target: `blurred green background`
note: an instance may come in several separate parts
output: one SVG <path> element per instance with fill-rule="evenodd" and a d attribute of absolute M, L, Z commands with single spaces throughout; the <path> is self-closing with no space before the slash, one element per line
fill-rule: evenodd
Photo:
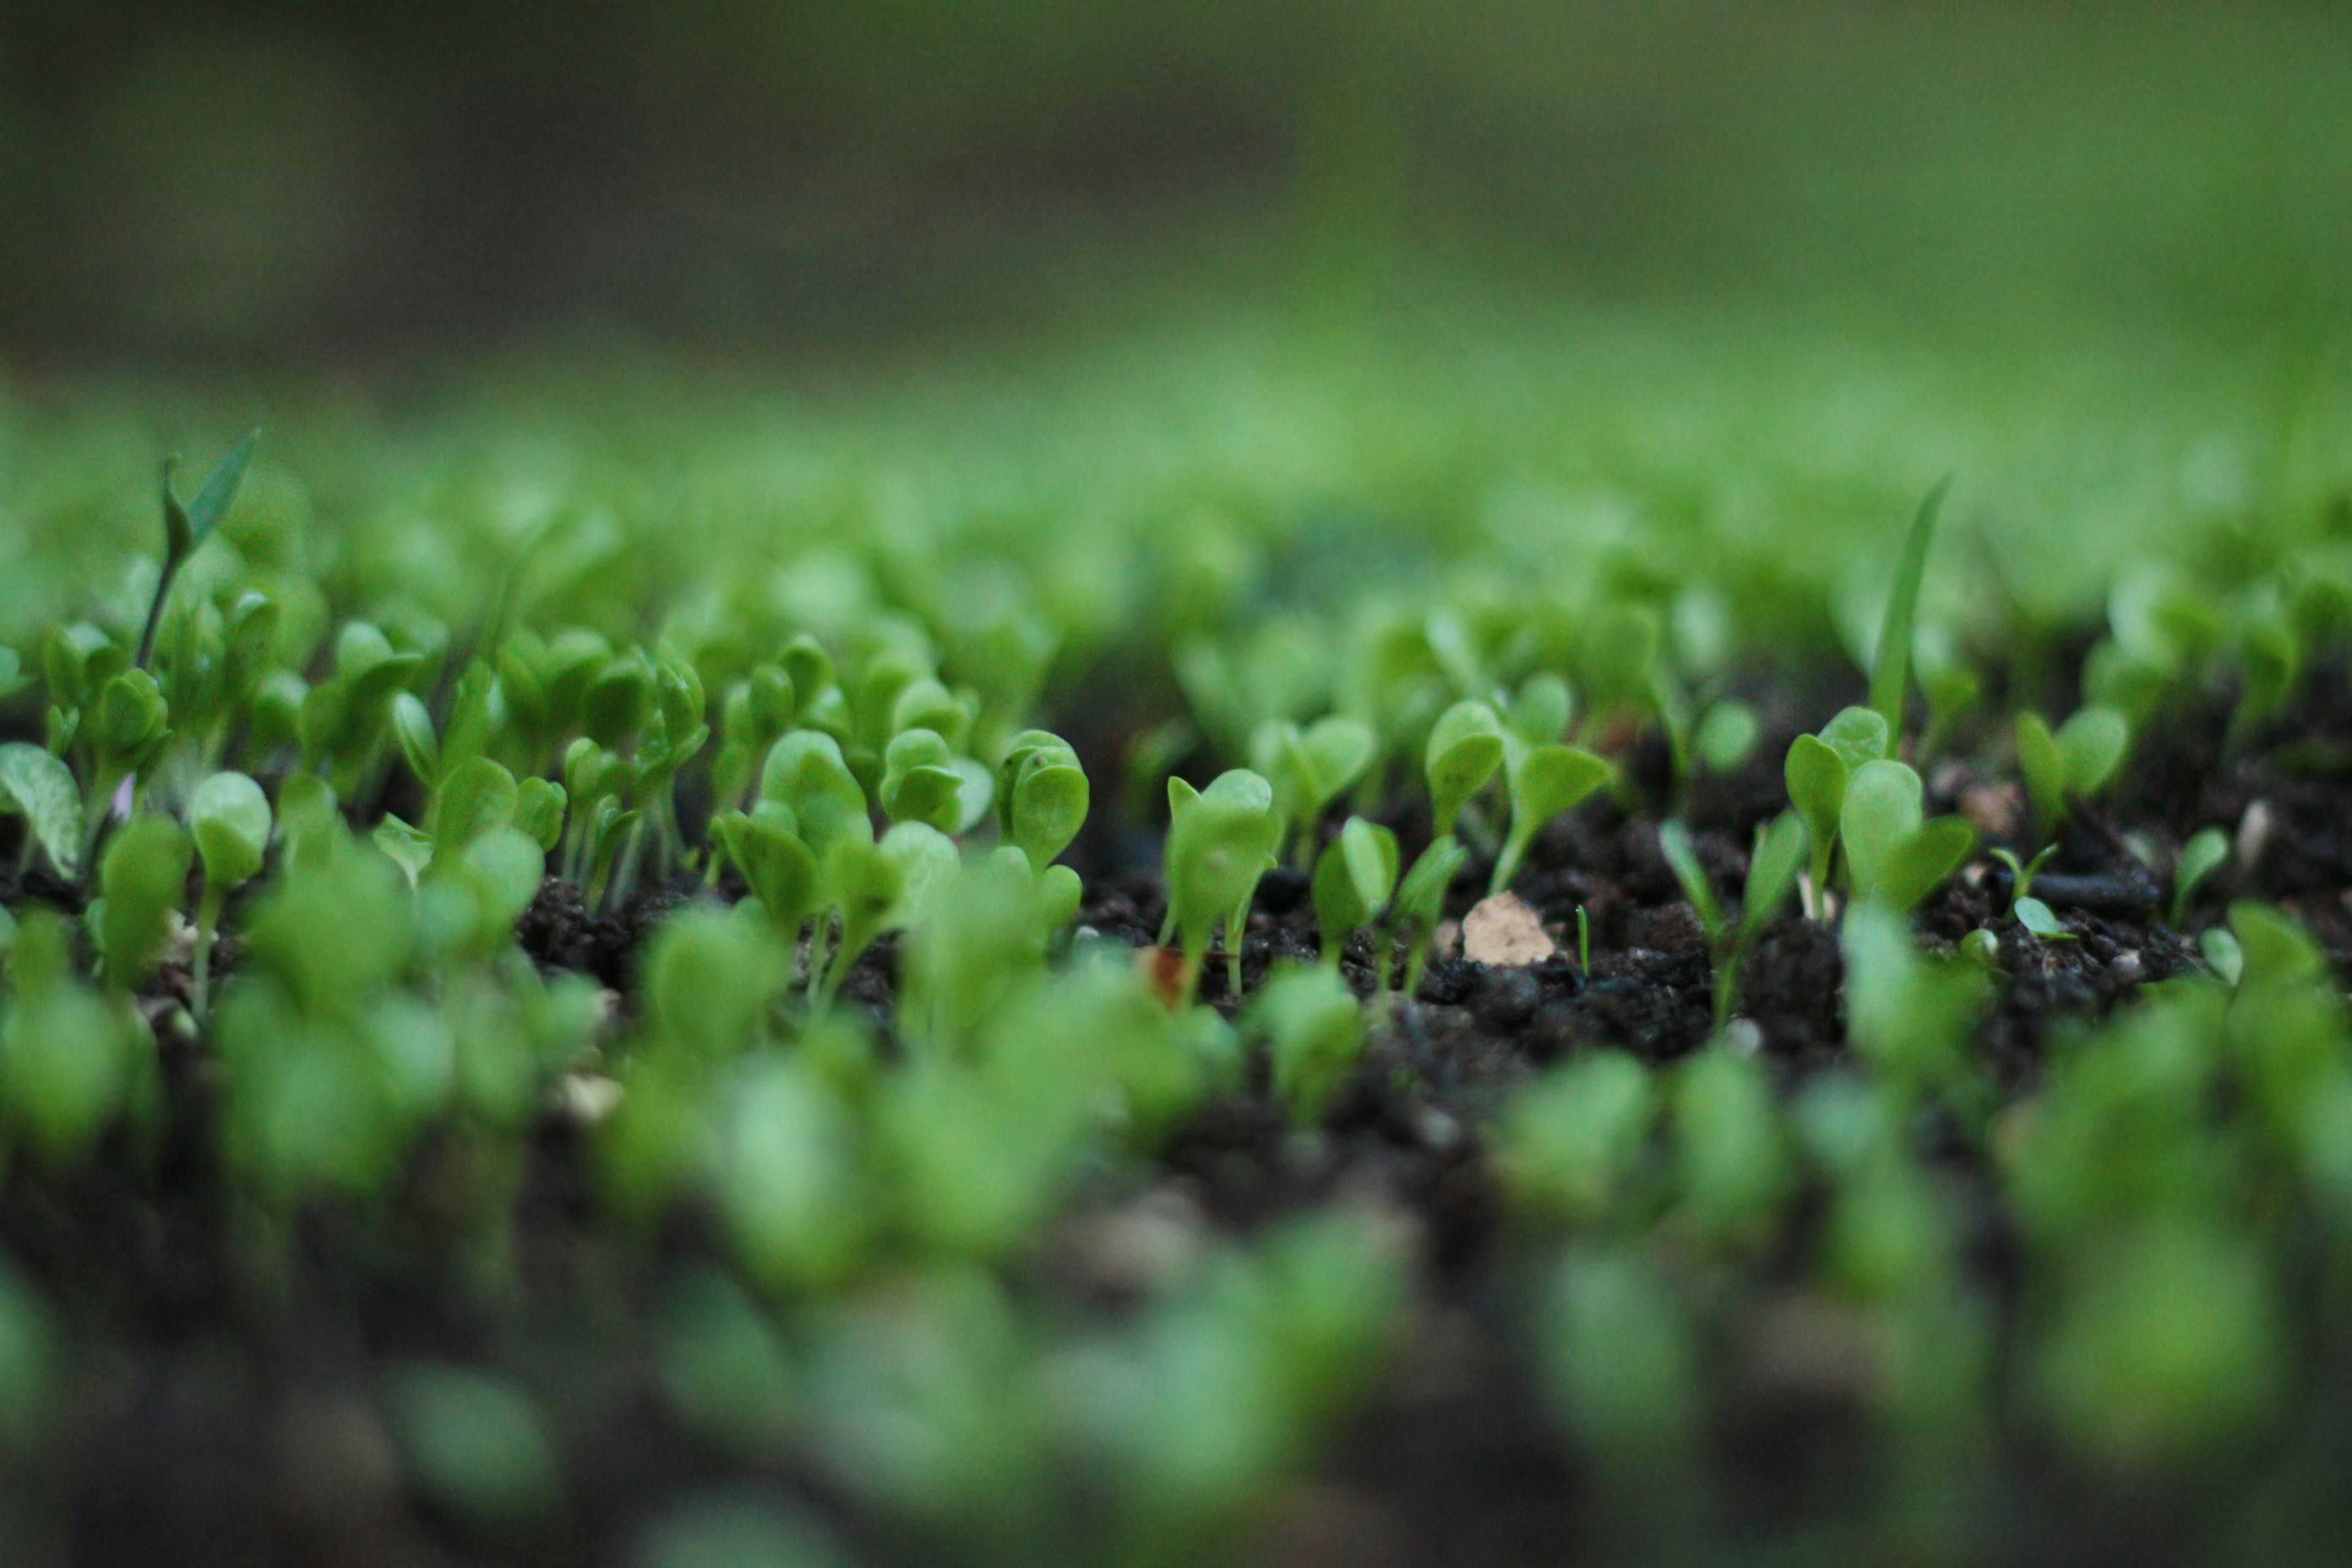
<path fill-rule="evenodd" d="M 2352 258 L 2352 8 L 2332 4 L 2154 5 L 1594 3 L 1176 0 L 1172 3 L 693 0 L 299 5 L 289 0 L 12 0 L 0 14 L 0 343 L 16 365 L 330 362 L 599 329 L 786 363 L 819 345 L 1124 318 L 1180 295 L 1269 300 L 1322 328 L 1505 289 L 1570 301 L 1690 300 L 1834 307 L 1868 330 L 2005 334 L 2054 354 L 2053 319 L 2216 334 L 2309 332 L 2339 314 Z"/>

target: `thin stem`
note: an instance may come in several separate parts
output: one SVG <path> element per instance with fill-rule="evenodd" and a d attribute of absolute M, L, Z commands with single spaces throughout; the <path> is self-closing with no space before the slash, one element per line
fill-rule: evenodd
<path fill-rule="evenodd" d="M 163 568 L 133 660 L 133 668 L 146 669 L 152 655 L 160 626 L 161 618 L 178 569 L 178 563 L 167 560 Z"/>
<path fill-rule="evenodd" d="M 199 902 L 197 935 L 193 967 L 192 1014 L 200 1026 L 208 1016 L 210 969 L 219 918 L 225 899 L 225 890 L 207 878 Z"/>

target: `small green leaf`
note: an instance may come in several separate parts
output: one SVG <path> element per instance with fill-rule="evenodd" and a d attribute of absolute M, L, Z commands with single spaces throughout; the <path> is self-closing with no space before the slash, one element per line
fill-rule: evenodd
<path fill-rule="evenodd" d="M 396 816 L 387 813 L 370 832 L 371 843 L 400 869 L 413 891 L 434 860 L 435 846 L 431 837 Z"/>
<path fill-rule="evenodd" d="M 1937 519 L 1952 481 L 1948 476 L 1933 486 L 1921 503 L 1906 540 L 1874 653 L 1871 679 L 1870 706 L 1885 721 L 1889 742 L 1888 755 L 1898 746 L 1904 721 L 1915 621 Z"/>
<path fill-rule="evenodd" d="M 2242 954 L 2242 983 L 2249 986 L 2301 984 L 2317 980 L 2326 973 L 2326 960 L 2321 949 L 2301 924 L 2277 909 L 2252 900 L 2241 900 L 2229 906 L 2229 926 Z"/>
<path fill-rule="evenodd" d="M 1791 744 L 1784 764 L 1784 780 L 1790 803 L 1806 823 L 1811 846 L 1811 876 L 1816 889 L 1826 889 L 1849 777 L 1848 764 L 1834 748 L 1813 735 L 1799 735 Z"/>
<path fill-rule="evenodd" d="M 1507 748 L 1508 766 L 1507 783 L 1511 804 L 1510 827 L 1489 889 L 1498 892 L 1508 886 L 1538 831 L 1549 822 L 1576 806 L 1608 782 L 1614 772 L 1607 762 L 1589 752 L 1559 744 L 1528 746 L 1514 738 Z"/>
<path fill-rule="evenodd" d="M 1975 847 L 1976 829 L 1963 818 L 1949 815 L 1927 821 L 1897 847 L 1892 859 L 1885 868 L 1874 895 L 1898 910 L 1910 910 L 1960 868 Z"/>
<path fill-rule="evenodd" d="M 2181 849 L 2175 868 L 2172 924 L 2177 928 L 2186 924 L 2189 904 L 2196 889 L 2227 859 L 2231 849 L 2229 838 L 2220 827 L 2208 827 L 2192 836 Z"/>
<path fill-rule="evenodd" d="M 131 991 L 161 957 L 187 879 L 194 847 L 187 834 L 171 818 L 152 816 L 137 817 L 116 835 L 105 856 L 100 875 L 105 905 L 98 932 L 110 985 L 119 991 Z"/>
<path fill-rule="evenodd" d="M 261 870 L 272 826 L 272 816 L 267 797 L 257 782 L 242 773 L 222 772 L 206 778 L 194 793 L 189 808 L 189 822 L 209 885 L 225 889 L 242 885 Z"/>
<path fill-rule="evenodd" d="M 1783 812 L 1762 834 L 1752 855 L 1743 894 L 1738 942 L 1744 947 L 1752 942 L 1787 899 L 1807 854 L 1807 826 L 1799 814 Z"/>
<path fill-rule="evenodd" d="M 1326 964 L 1337 965 L 1349 935 L 1377 920 L 1388 905 L 1396 887 L 1400 860 L 1394 832 L 1360 817 L 1350 817 L 1318 858 L 1309 887 Z"/>
<path fill-rule="evenodd" d="M 415 775 L 431 791 L 437 783 L 440 763 L 438 740 L 430 716 L 422 700 L 413 693 L 404 690 L 394 695 L 390 711 L 392 728 L 404 755 Z"/>
<path fill-rule="evenodd" d="M 71 877 L 77 870 L 85 833 L 85 811 L 72 773 L 58 756 L 26 742 L 0 742 L 0 805 L 10 805 L 26 818 L 29 832 L 60 874 Z"/>
<path fill-rule="evenodd" d="M 184 522 L 189 531 L 190 550 L 202 544 L 227 513 L 250 462 L 260 430 L 256 426 L 217 462 L 185 510 Z"/>
<path fill-rule="evenodd" d="M 1054 764 L 1030 770 L 1021 778 L 1013 799 L 1011 841 L 1024 851 L 1034 867 L 1042 868 L 1051 864 L 1076 837 L 1085 822 L 1090 804 L 1090 788 L 1084 772 L 1074 764 Z"/>
<path fill-rule="evenodd" d="M 510 937 L 516 922 L 535 899 L 545 875 L 545 851 L 531 837 L 512 826 L 498 825 L 474 836 L 465 845 L 459 863 L 460 874 L 475 896 L 478 915 L 476 926 L 477 942 L 485 947 L 495 946 Z"/>
<path fill-rule="evenodd" d="M 1903 763 L 1882 759 L 1863 763 L 1850 778 L 1841 813 L 1840 828 L 1853 889 L 1859 897 L 1868 898 L 1881 889 L 1899 849 L 1922 825 L 1924 787 L 1916 773 Z"/>
<path fill-rule="evenodd" d="M 2080 709 L 2058 730 L 2053 742 L 2063 761 L 2064 789 L 2072 796 L 2086 799 L 2097 794 L 2112 780 L 2122 764 L 2130 743 L 2130 725 L 2124 714 L 2114 708 L 2095 704 Z"/>
<path fill-rule="evenodd" d="M 1711 882 L 1699 859 L 1686 828 L 1678 821 L 1670 820 L 1661 825 L 1659 832 L 1661 850 L 1706 932 L 1711 947 L 1721 949 L 1724 931 L 1722 910 Z"/>
<path fill-rule="evenodd" d="M 1360 1052 L 1363 1036 L 1362 1009 L 1339 976 L 1328 968 L 1290 964 L 1270 978 L 1251 1005 L 1250 1019 L 1270 1042 L 1275 1092 L 1289 1103 L 1294 1125 L 1318 1125 L 1329 1094 L 1344 1078 Z"/>
<path fill-rule="evenodd" d="M 2033 712 L 2020 712 L 2014 728 L 2020 770 L 2041 831 L 2045 837 L 2053 836 L 2066 815 L 2067 763 L 2046 722 Z"/>
<path fill-rule="evenodd" d="M 1504 761 L 1503 727 L 1491 708 L 1483 702 L 1463 701 L 1449 708 L 1433 727 L 1425 752 L 1425 768 L 1433 803 L 1435 833 L 1441 837 L 1450 836 L 1462 807 L 1491 781 Z"/>
<path fill-rule="evenodd" d="M 1543 672 L 1528 677 L 1512 700 L 1507 717 L 1509 728 L 1530 747 L 1549 744 L 1561 740 L 1573 710 L 1573 694 L 1567 681 L 1557 674 Z"/>
<path fill-rule="evenodd" d="M 740 813 L 728 814 L 714 824 L 719 839 L 771 921 L 784 931 L 793 934 L 821 904 L 819 868 L 813 853 L 793 830 L 786 808 L 764 803 L 760 812 L 749 816 Z"/>
<path fill-rule="evenodd" d="M 1850 773 L 1868 762 L 1892 756 L 1892 733 L 1883 715 L 1869 708 L 1849 707 L 1841 710 L 1820 732 L 1820 739 L 1841 757 Z"/>
<path fill-rule="evenodd" d="M 512 774 L 503 765 L 488 757 L 476 756 L 454 769 L 435 795 L 430 821 L 436 845 L 446 850 L 458 848 L 481 833 L 512 823 L 520 800 L 520 789 Z"/>
<path fill-rule="evenodd" d="M 534 840 L 543 850 L 551 852 L 562 839 L 569 797 L 562 785 L 548 779 L 535 776 L 520 781 L 512 824 Z"/>
<path fill-rule="evenodd" d="M 2074 935 L 2042 900 L 2029 896 L 2016 900 L 2011 911 L 2021 926 L 2037 938 L 2045 941 L 2074 941 Z"/>
<path fill-rule="evenodd" d="M 2234 988 L 2241 983 L 2245 966 L 2244 952 L 2236 937 L 2227 927 L 2215 926 L 2201 932 L 2199 939 L 2200 953 L 2208 965 L 2224 984 Z"/>

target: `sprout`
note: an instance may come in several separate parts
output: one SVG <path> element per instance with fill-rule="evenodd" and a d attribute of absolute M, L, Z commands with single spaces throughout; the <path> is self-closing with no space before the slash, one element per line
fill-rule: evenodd
<path fill-rule="evenodd" d="M 190 801 L 189 823 L 204 870 L 192 987 L 193 1012 L 200 1022 L 207 1012 L 210 967 L 217 923 L 226 895 L 260 872 L 272 828 L 272 816 L 267 797 L 255 781 L 241 773 L 223 772 L 203 781 Z"/>
<path fill-rule="evenodd" d="M 894 823 L 919 822 L 943 832 L 957 831 L 962 820 L 962 775 L 954 769 L 954 754 L 945 739 L 930 729 L 915 728 L 902 731 L 889 741 L 886 752 L 878 802 Z"/>
<path fill-rule="evenodd" d="M 1528 745 L 1508 731 L 1505 736 L 1506 777 L 1511 805 L 1510 827 L 1489 883 L 1489 894 L 1502 892 L 1512 881 L 1538 831 L 1551 819 L 1575 807 L 1614 775 L 1611 764 L 1590 752 L 1559 744 Z"/>
<path fill-rule="evenodd" d="M 2226 861 L 2230 852 L 2229 837 L 2220 827 L 2206 827 L 2191 837 L 2181 847 L 2175 866 L 2171 923 L 2176 928 L 2186 927 L 2190 899 L 2205 880 Z"/>
<path fill-rule="evenodd" d="M 1790 802 L 1806 824 L 1811 847 L 1808 884 L 1815 900 L 1827 891 L 1839 840 L 1843 805 L 1852 772 L 1887 754 L 1890 733 L 1882 716 L 1870 709 L 1850 708 L 1842 710 L 1817 736 L 1800 735 L 1791 745 L 1784 764 L 1784 780 Z"/>
<path fill-rule="evenodd" d="M 1428 949 L 1454 880 L 1469 859 L 1468 849 L 1449 835 L 1433 840 L 1405 875 L 1391 903 L 1384 931 L 1390 946 L 1402 940 L 1408 948 L 1402 990 L 1408 998 L 1417 992 Z"/>
<path fill-rule="evenodd" d="M 1016 736 L 998 770 L 994 795 L 1003 839 L 1024 852 L 1032 867 L 1043 871 L 1074 841 L 1085 822 L 1090 801 L 1088 782 L 1074 750 L 1049 731 L 1032 730 Z"/>
<path fill-rule="evenodd" d="M 13 1005 L 0 1017 L 0 1116 L 50 1167 L 64 1168 L 79 1163 L 128 1101 L 152 1050 L 132 1014 L 92 992 L 72 971 L 68 928 L 53 913 L 37 908 L 26 911 L 8 956 Z"/>
<path fill-rule="evenodd" d="M 1318 859 L 1310 888 L 1320 939 L 1322 963 L 1336 971 L 1348 939 L 1356 931 L 1375 923 L 1386 911 L 1396 889 L 1399 871 L 1399 851 L 1393 831 L 1352 816 Z M 1375 984 L 1385 989 L 1388 967 L 1384 955 L 1375 955 Z"/>
<path fill-rule="evenodd" d="M 1322 719 L 1303 731 L 1287 721 L 1270 721 L 1260 726 L 1253 739 L 1252 762 L 1273 785 L 1282 840 L 1297 837 L 1296 862 L 1302 869 L 1312 864 L 1318 840 L 1318 828 L 1329 804 L 1363 774 L 1376 752 L 1377 741 L 1371 727 L 1358 720 L 1336 715 Z"/>
<path fill-rule="evenodd" d="M 1451 836 L 1463 807 L 1489 783 L 1504 762 L 1504 727 L 1489 705 L 1471 700 L 1454 704 L 1440 716 L 1431 732 L 1425 750 L 1425 767 L 1432 799 L 1435 833 L 1441 839 Z"/>
<path fill-rule="evenodd" d="M 1976 965 L 1930 960 L 1916 951 L 1902 918 L 1885 905 L 1864 903 L 1848 913 L 1841 938 L 1847 976 L 1848 1031 L 1859 1055 L 1888 1082 L 1910 1092 L 1950 1085 L 1963 1070 L 1965 1036 L 1984 993 L 1984 972 Z"/>
<path fill-rule="evenodd" d="M 226 516 L 247 468 L 259 431 L 252 430 L 215 466 L 193 501 L 184 508 L 173 492 L 173 479 L 177 460 L 167 458 L 162 468 L 160 489 L 164 527 L 165 547 L 158 581 L 131 666 L 143 671 L 150 661 L 163 612 L 176 574 Z"/>
<path fill-rule="evenodd" d="M 1705 930 L 1713 962 L 1716 1026 L 1719 1028 L 1729 1020 L 1737 997 L 1738 972 L 1745 956 L 1792 889 L 1806 851 L 1806 827 L 1794 812 L 1783 814 L 1768 826 L 1759 828 L 1749 864 L 1739 921 L 1735 928 L 1726 921 L 1710 881 L 1681 822 L 1668 821 L 1660 829 L 1661 847 Z"/>
<path fill-rule="evenodd" d="M 2020 767 L 2042 838 L 2054 838 L 2074 800 L 2093 797 L 2115 777 L 2127 752 L 2131 737 L 2128 721 L 2115 708 L 2094 704 L 2076 711 L 2054 735 L 2038 714 L 2021 713 L 2015 728 Z"/>
<path fill-rule="evenodd" d="M 1956 816 L 1922 821 L 1924 787 L 1916 773 L 1905 763 L 1884 759 L 1863 763 L 1846 787 L 1839 819 L 1851 887 L 1857 900 L 1878 901 L 1897 911 L 1908 911 L 1958 868 L 1975 847 L 1974 827 Z"/>
<path fill-rule="evenodd" d="M 1180 994 L 1189 995 L 1197 979 L 1213 926 L 1224 920 L 1229 989 L 1237 997 L 1241 989 L 1241 952 L 1250 902 L 1261 874 L 1271 866 L 1280 827 L 1274 813 L 1273 786 L 1261 775 L 1247 770 L 1230 770 L 1197 793 L 1181 778 L 1170 779 L 1171 818 L 1165 854 L 1169 908 L 1160 940 L 1181 933 L 1183 963 Z"/>
<path fill-rule="evenodd" d="M 1763 1241 L 1776 1222 L 1792 1174 L 1769 1089 L 1757 1062 L 1717 1043 L 1699 1052 L 1683 1068 L 1675 1100 L 1675 1176 L 1682 1214 L 1706 1237 L 1719 1245 L 1746 1248 Z"/>

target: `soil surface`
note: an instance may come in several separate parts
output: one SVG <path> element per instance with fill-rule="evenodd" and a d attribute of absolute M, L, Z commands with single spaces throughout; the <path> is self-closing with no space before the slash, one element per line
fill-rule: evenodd
<path fill-rule="evenodd" d="M 464 1216 L 488 1156 L 454 1129 L 416 1152 L 404 1176 L 399 1216 L 326 1204 L 303 1215 L 288 1278 L 257 1281 L 232 1261 L 242 1216 L 225 1192 L 213 1144 L 220 1064 L 165 1034 L 163 1134 L 151 1147 L 114 1147 L 79 1176 L 58 1180 L 18 1160 L 0 1185 L 0 1243 L 60 1307 L 79 1368 L 49 1445 L 7 1462 L 37 1494 L 68 1500 L 65 1537 L 0 1516 L 0 1558 L 14 1564 L 621 1563 L 644 1521 L 670 1500 L 714 1485 L 742 1485 L 794 1500 L 877 1560 L 930 1560 L 868 1532 L 824 1481 L 789 1457 L 758 1466 L 713 1452 L 668 1415 L 654 1370 L 649 1324 L 661 1287 L 682 1261 L 718 1255 L 707 1225 L 685 1215 L 635 1247 L 615 1247 L 597 1208 L 585 1136 L 551 1110 L 529 1144 L 511 1247 L 486 1255 Z M 1024 1289 L 1061 1314 L 1118 1314 L 1146 1293 L 1138 1226 L 1153 1233 L 1248 1232 L 1326 1203 L 1373 1205 L 1407 1227 L 1421 1279 L 1397 1356 L 1367 1404 L 1256 1525 L 1241 1559 L 1272 1565 L 1557 1563 L 1616 1557 L 1622 1522 L 1595 1515 L 1591 1479 L 1541 1407 L 1523 1329 L 1550 1238 L 1508 1215 L 1487 1132 L 1511 1092 L 1553 1065 L 1604 1046 L 1669 1062 L 1703 1046 L 1712 1032 L 1712 973 L 1704 936 L 1659 849 L 1654 810 L 1592 801 L 1538 837 L 1517 886 L 1561 948 L 1527 968 L 1439 952 L 1412 996 L 1382 1004 L 1360 1064 L 1319 1125 L 1296 1128 L 1268 1093 L 1262 1063 L 1244 1090 L 1199 1107 L 1168 1141 L 1156 1170 L 1090 1191 L 1016 1271 Z M 2168 713 L 2106 801 L 2083 807 L 2034 884 L 2073 940 L 2045 941 L 2006 916 L 2007 876 L 1981 858 L 1917 912 L 1932 947 L 1990 927 L 2000 942 L 1995 995 L 1977 1044 L 2012 1093 L 2030 1089 L 2054 1033 L 2199 964 L 2196 935 L 2234 897 L 2273 899 L 2305 920 L 2342 968 L 2352 961 L 2352 689 L 2338 670 L 2315 676 L 2297 709 L 2237 757 L 2224 755 L 2225 704 Z M 1764 1548 L 1810 1539 L 1838 1518 L 1868 1449 L 1865 1329 L 1800 1284 L 1803 1221 L 1784 1265 L 1767 1262 L 1741 1331 L 1724 1350 L 1727 1384 L 1738 1390 L 1710 1507 L 1729 1535 Z M 561 1422 L 571 1483 L 553 1523 L 490 1541 L 436 1517 L 404 1495 L 377 1399 L 387 1368 L 416 1358 L 593 1369 L 572 1381 Z M 1769 927 L 1740 975 L 1741 1037 L 1791 1089 L 1846 1060 L 1835 931 L 1791 909 Z M 2168 1507 L 2098 1499 L 2060 1466 L 2024 1462 L 2007 1481 L 2023 1511 L 2014 1539 L 2058 1549 L 2047 1560 L 2149 1561 L 2171 1551 Z M 523 949 L 547 970 L 583 973 L 632 1005 L 640 949 L 696 887 L 654 891 L 614 915 L 551 879 L 520 921 Z M 1837 701 L 1763 703 L 1768 730 L 1753 761 L 1731 776 L 1701 776 L 1685 810 L 1702 859 L 1727 908 L 1736 902 L 1754 832 L 1786 804 L 1779 774 L 1787 741 Z M 1318 951 L 1303 879 L 1265 879 L 1241 947 L 1244 999 L 1227 994 L 1222 952 L 1207 966 L 1203 996 L 1228 1011 L 1244 1000 L 1280 959 Z M 2028 847 L 2013 769 L 1996 743 L 1929 770 L 1930 808 L 1976 819 L 1988 843 Z M 1154 940 L 1165 906 L 1155 868 L 1120 868 L 1096 834 L 1080 928 L 1108 942 L 1145 947 Z M 2192 833 L 2219 825 L 2233 837 L 2230 862 L 2199 892 L 2186 931 L 2167 925 L 2168 867 Z M 2002 1232 L 1984 1173 L 1954 1149 L 1953 1174 L 1984 1218 L 1969 1239 L 1998 1312 L 2010 1302 L 2011 1242 Z M 881 1010 L 896 981 L 888 941 L 860 961 L 845 994 Z M 72 889 L 0 870 L 6 902 L 70 903 Z M 1475 858 L 1451 892 L 1457 920 L 1479 899 L 1489 866 Z M 1375 956 L 1360 935 L 1341 973 L 1365 996 Z M 1631 759 L 1651 800 L 1663 797 L 1662 747 Z M 184 973 L 157 983 L 159 1012 L 181 997 Z M 1577 962 L 1579 910 L 1589 925 L 1590 967 Z"/>

